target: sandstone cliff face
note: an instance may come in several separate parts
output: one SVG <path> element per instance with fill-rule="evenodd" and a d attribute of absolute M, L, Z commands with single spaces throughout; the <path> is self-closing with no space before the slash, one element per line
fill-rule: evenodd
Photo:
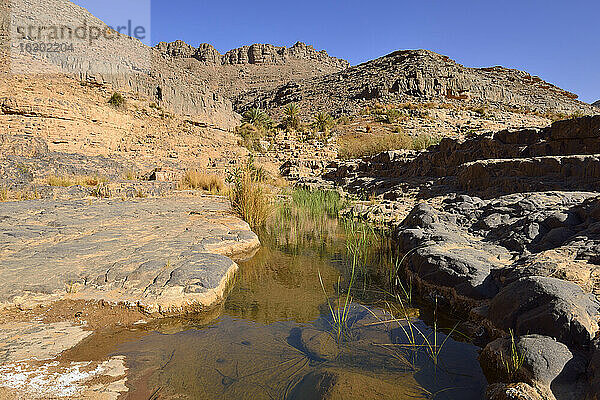
<path fill-rule="evenodd" d="M 199 116 L 209 122 L 225 127 L 234 126 L 237 122 L 237 117 L 233 111 L 230 100 L 217 94 L 208 88 L 203 78 L 187 73 L 176 64 L 163 57 L 155 50 L 136 40 L 121 34 L 109 40 L 102 37 L 92 43 L 76 42 L 72 53 L 53 53 L 37 54 L 33 57 L 11 58 L 10 71 L 28 74 L 35 72 L 66 74 L 98 85 L 109 85 L 120 91 L 129 92 L 142 96 L 168 110 L 177 113 Z M 19 0 L 14 3 L 8 18 L 25 26 L 59 26 L 78 27 L 84 23 L 89 27 L 96 27 L 104 32 L 106 25 L 83 8 L 65 0 L 51 0 L 43 2 L 28 0 Z M 184 47 L 177 47 L 179 53 L 185 53 Z M 37 38 L 30 38 L 31 43 L 35 42 Z"/>
<path fill-rule="evenodd" d="M 341 70 L 351 66 L 347 61 L 329 56 L 325 50 L 319 51 L 315 50 L 313 46 L 298 42 L 290 47 L 279 47 L 269 44 L 254 44 L 231 50 L 222 55 L 210 44 L 204 43 L 197 48 L 179 40 L 171 43 L 162 42 L 155 46 L 159 53 L 168 58 L 184 59 L 193 58 L 208 64 L 225 65 L 239 65 L 258 64 L 281 65 L 301 60 L 313 62 Z"/>
<path fill-rule="evenodd" d="M 312 46 L 299 42 L 290 47 L 278 47 L 268 44 L 255 44 L 231 50 L 222 55 L 212 45 L 205 43 L 196 48 L 182 41 L 176 41 L 169 43 L 162 42 L 155 46 L 155 50 L 165 62 L 171 64 L 203 81 L 209 90 L 229 99 L 233 99 L 244 93 L 257 91 L 261 92 L 271 90 L 288 83 L 316 77 L 320 77 L 347 69 L 350 64 L 346 61 L 330 56 L 324 51 L 317 51 Z"/>
<path fill-rule="evenodd" d="M 577 96 L 542 80 L 525 72 L 500 67 L 484 68 L 467 68 L 446 57 L 427 50 L 405 50 L 395 52 L 384 57 L 323 77 L 287 84 L 269 92 L 255 91 L 240 97 L 236 102 L 236 107 L 241 110 L 251 105 L 260 105 L 266 108 L 281 106 L 291 102 L 300 102 L 312 111 L 327 110 L 335 114 L 350 113 L 355 112 L 370 101 L 389 102 L 412 101 L 448 101 L 523 108 L 543 112 L 550 111 L 568 113 L 594 113 L 592 106 L 576 100 Z"/>

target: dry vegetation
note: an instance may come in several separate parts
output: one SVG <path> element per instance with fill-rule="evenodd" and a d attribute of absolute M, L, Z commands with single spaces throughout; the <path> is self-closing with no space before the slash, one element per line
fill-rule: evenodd
<path fill-rule="evenodd" d="M 0 187 L 0 202 L 19 201 L 32 200 L 41 198 L 40 194 L 35 189 L 31 190 L 11 190 L 4 187 Z"/>
<path fill-rule="evenodd" d="M 226 192 L 226 187 L 222 178 L 215 174 L 209 174 L 201 172 L 197 170 L 187 170 L 179 184 L 179 188 L 183 190 L 188 189 L 195 189 L 204 190 L 213 194 L 222 194 Z"/>
<path fill-rule="evenodd" d="M 273 207 L 270 200 L 270 194 L 264 184 L 265 178 L 264 173 L 261 169 L 257 169 L 251 161 L 244 166 L 234 171 L 231 177 L 232 185 L 229 192 L 229 196 L 232 207 L 235 212 L 253 228 L 261 227 L 273 211 Z"/>
<path fill-rule="evenodd" d="M 412 138 L 404 133 L 400 132 L 398 133 L 389 133 L 373 134 L 369 133 L 363 134 L 352 134 L 341 136 L 338 140 L 339 149 L 338 150 L 338 156 L 342 159 L 352 159 L 371 156 L 378 154 L 385 151 L 405 149 L 414 150 L 423 150 L 435 144 L 439 143 L 440 138 L 425 134 Z"/>
<path fill-rule="evenodd" d="M 65 176 L 51 175 L 46 178 L 45 183 L 51 186 L 61 187 L 82 186 L 91 187 L 95 187 L 102 183 L 107 182 L 106 178 L 102 178 L 97 176 L 82 176 L 78 175 L 74 176 Z"/>

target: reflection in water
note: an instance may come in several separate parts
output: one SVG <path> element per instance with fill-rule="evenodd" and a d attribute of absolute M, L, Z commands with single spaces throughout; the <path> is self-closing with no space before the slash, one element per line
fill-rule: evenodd
<path fill-rule="evenodd" d="M 330 316 L 318 276 L 320 272 L 325 287 L 333 291 L 339 275 L 344 275 L 346 240 L 344 225 L 326 217 L 301 218 L 293 209 L 284 209 L 261 234 L 263 247 L 251 260 L 241 263 L 237 279 L 225 304 L 222 316 L 211 322 L 171 320 L 165 321 L 140 338 L 119 346 L 117 353 L 126 355 L 129 363 L 131 391 L 128 398 L 193 399 L 426 399 L 481 399 L 486 384 L 477 360 L 477 348 L 470 344 L 448 339 L 441 352 L 440 361 L 436 367 L 424 351 L 405 351 L 403 345 L 410 342 L 406 334 L 407 321 L 390 321 L 390 316 L 380 308 L 362 305 L 368 296 L 361 297 L 359 289 L 350 308 L 351 338 L 339 346 L 329 336 Z M 422 321 L 414 319 L 413 324 L 425 335 L 431 337 L 432 329 Z M 370 264 L 377 264 L 386 258 L 379 249 Z"/>

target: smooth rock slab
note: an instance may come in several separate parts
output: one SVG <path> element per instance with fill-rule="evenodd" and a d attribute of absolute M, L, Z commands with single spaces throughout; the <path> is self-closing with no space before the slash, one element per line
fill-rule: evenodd
<path fill-rule="evenodd" d="M 152 313 L 170 314 L 197 310 L 213 304 L 223 295 L 227 283 L 238 267 L 228 256 L 239 255 L 255 250 L 261 244 L 247 224 L 231 214 L 227 201 L 219 198 L 189 196 L 128 201 L 111 200 L 53 201 L 46 200 L 9 203 L 0 203 L 0 302 L 5 305 L 30 305 L 38 301 L 45 302 L 65 297 L 80 299 L 104 300 L 113 303 L 126 303 Z"/>

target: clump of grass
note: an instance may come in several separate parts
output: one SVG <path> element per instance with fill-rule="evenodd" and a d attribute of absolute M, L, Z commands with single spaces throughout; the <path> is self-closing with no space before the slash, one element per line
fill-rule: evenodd
<path fill-rule="evenodd" d="M 420 151 L 428 148 L 432 146 L 437 145 L 441 141 L 441 137 L 436 135 L 422 134 L 414 138 L 412 142 L 412 149 Z"/>
<path fill-rule="evenodd" d="M 318 272 L 319 280 L 329 308 L 331 319 L 330 323 L 338 346 L 345 340 L 350 339 L 350 327 L 349 320 L 352 301 L 351 292 L 354 281 L 354 268 L 353 270 L 345 296 L 340 296 L 339 292 L 341 285 L 341 277 L 338 278 L 337 288 L 338 292 L 337 300 L 332 304 L 323 283 L 320 271 Z"/>
<path fill-rule="evenodd" d="M 297 189 L 292 192 L 291 198 L 292 197 L 293 204 L 299 208 L 304 209 L 313 216 L 325 215 L 331 218 L 335 218 L 338 217 L 339 213 L 347 204 L 346 200 L 338 193 L 334 191 L 322 190 Z"/>
<path fill-rule="evenodd" d="M 513 381 L 515 375 L 522 366 L 524 362 L 525 355 L 520 353 L 517 347 L 514 332 L 511 328 L 510 330 L 511 343 L 510 348 L 510 354 L 506 357 L 502 351 L 500 354 L 501 361 L 506 370 L 508 378 Z"/>
<path fill-rule="evenodd" d="M 125 171 L 124 176 L 125 179 L 130 181 L 137 180 L 137 174 L 135 170 L 133 169 L 129 169 Z"/>
<path fill-rule="evenodd" d="M 179 184 L 179 189 L 197 189 L 204 190 L 213 194 L 219 194 L 224 193 L 226 188 L 223 180 L 220 176 L 213 174 L 202 173 L 195 169 L 191 170 L 187 170 Z"/>
<path fill-rule="evenodd" d="M 18 201 L 22 201 L 40 199 L 41 195 L 38 193 L 36 188 L 31 189 L 13 190 L 7 188 L 3 186 L 0 186 L 0 202 Z"/>
<path fill-rule="evenodd" d="M 408 360 L 413 367 L 420 352 L 424 352 L 427 357 L 431 360 L 436 368 L 440 362 L 440 357 L 443 349 L 448 340 L 456 330 L 458 325 L 457 323 L 443 339 L 439 338 L 442 333 L 438 326 L 437 311 L 437 303 L 434 311 L 432 332 L 428 334 L 424 333 L 414 322 L 411 313 L 405 306 L 401 298 L 398 295 L 397 299 L 400 305 L 400 309 L 402 314 L 399 318 L 395 316 L 395 312 L 392 307 L 388 304 L 389 311 L 391 318 L 386 323 L 396 322 L 406 338 L 407 343 L 402 343 L 386 345 L 386 347 L 398 348 L 402 351 L 407 351 L 411 354 L 409 358 L 399 353 L 398 358 Z"/>
<path fill-rule="evenodd" d="M 233 210 L 253 228 L 257 228 L 262 227 L 273 210 L 269 197 L 270 197 L 263 185 L 263 181 L 252 168 L 246 166 L 233 175 L 232 180 L 232 186 L 229 193 L 230 200 Z"/>
<path fill-rule="evenodd" d="M 72 176 L 63 175 L 59 176 L 55 175 L 51 175 L 46 178 L 46 183 L 51 186 L 60 187 L 82 186 L 91 187 L 95 187 L 107 181 L 106 178 L 102 178 L 97 176 L 82 176 L 78 175 Z"/>
<path fill-rule="evenodd" d="M 346 251 L 347 255 L 350 260 L 350 265 L 353 272 L 358 269 L 364 279 L 368 274 L 368 267 L 370 255 L 370 250 L 376 245 L 377 236 L 374 229 L 370 224 L 362 222 L 358 222 L 352 219 L 346 221 L 344 226 L 346 234 Z"/>
<path fill-rule="evenodd" d="M 403 255 L 401 258 L 392 256 L 392 261 L 390 264 L 388 281 L 390 286 L 391 293 L 396 293 L 396 296 L 401 296 L 409 305 L 412 304 L 412 278 L 410 277 L 406 283 L 401 280 L 399 275 L 400 269 L 402 265 L 409 255 L 419 248 L 414 248 Z"/>
<path fill-rule="evenodd" d="M 114 92 L 111 96 L 108 102 L 108 104 L 118 108 L 124 107 L 126 102 L 125 98 L 119 93 L 118 92 Z"/>
<path fill-rule="evenodd" d="M 406 133 L 400 133 L 367 134 L 351 135 L 347 135 L 341 136 L 338 140 L 339 148 L 338 153 L 338 157 L 342 159 L 351 159 L 372 156 L 384 151 L 404 149 L 409 149 L 413 146 L 410 138 Z"/>

